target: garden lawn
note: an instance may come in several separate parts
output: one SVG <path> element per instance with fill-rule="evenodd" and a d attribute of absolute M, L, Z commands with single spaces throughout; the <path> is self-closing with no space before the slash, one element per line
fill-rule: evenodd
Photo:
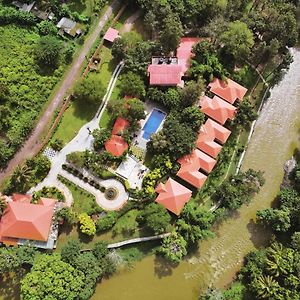
<path fill-rule="evenodd" d="M 92 119 L 98 109 L 99 108 L 91 105 L 81 105 L 78 102 L 72 101 L 67 109 L 64 113 L 60 123 L 51 140 L 59 139 L 62 140 L 64 145 L 74 138 L 78 132 L 81 127 Z"/>

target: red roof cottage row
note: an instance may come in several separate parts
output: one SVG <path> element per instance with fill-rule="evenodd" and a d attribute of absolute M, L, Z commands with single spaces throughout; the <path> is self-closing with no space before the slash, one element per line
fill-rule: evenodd
<path fill-rule="evenodd" d="M 200 129 L 196 142 L 196 149 L 190 154 L 183 157 L 178 160 L 181 166 L 180 170 L 177 172 L 177 176 L 184 180 L 196 188 L 201 188 L 204 184 L 207 178 L 207 174 L 209 174 L 215 166 L 217 157 L 223 146 L 232 132 L 223 126 L 229 118 L 231 120 L 235 117 L 236 111 L 236 107 L 232 105 L 236 100 L 242 101 L 247 89 L 241 86 L 237 83 L 229 79 L 225 82 L 215 78 L 209 85 L 210 91 L 218 95 L 211 98 L 203 96 L 200 100 L 201 111 L 209 117 L 205 123 Z M 183 208 L 185 203 L 188 202 L 191 196 L 191 191 L 175 181 L 169 178 L 165 185 L 160 184 L 155 191 L 159 194 L 155 201 L 160 203 L 168 209 L 178 215 Z"/>

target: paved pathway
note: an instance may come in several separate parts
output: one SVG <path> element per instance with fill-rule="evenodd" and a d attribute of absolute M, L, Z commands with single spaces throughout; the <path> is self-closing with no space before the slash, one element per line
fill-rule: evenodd
<path fill-rule="evenodd" d="M 118 196 L 113 200 L 107 200 L 102 192 L 94 187 L 75 176 L 71 174 L 64 170 L 62 170 L 58 173 L 62 176 L 88 192 L 95 196 L 96 201 L 99 206 L 106 210 L 118 210 L 127 202 L 128 198 L 128 194 L 125 189 L 123 185 L 117 180 L 113 179 L 103 180 L 99 180 L 99 183 L 106 188 L 113 187 L 118 190 Z"/>
<path fill-rule="evenodd" d="M 110 98 L 118 77 L 123 67 L 123 62 L 120 62 L 114 71 L 111 79 L 108 86 L 107 91 L 97 112 L 95 116 L 91 121 L 87 123 L 80 129 L 78 133 L 61 151 L 51 158 L 51 168 L 46 178 L 40 183 L 35 187 L 27 192 L 32 193 L 41 189 L 45 186 L 54 186 L 61 190 L 64 194 L 66 198 L 67 205 L 71 206 L 73 199 L 71 193 L 66 191 L 69 189 L 57 179 L 57 174 L 66 174 L 62 168 L 62 164 L 66 163 L 66 156 L 71 153 L 77 151 L 84 151 L 92 148 L 93 144 L 93 137 L 89 134 L 89 130 L 92 131 L 95 129 L 99 128 L 99 122 L 104 111 Z M 108 205 L 107 200 L 103 197 L 96 196 L 99 192 L 95 192 L 92 188 L 86 191 L 88 191 L 95 195 L 98 200 L 97 203 L 105 209 L 115 209 L 119 208 L 120 203 Z M 127 198 L 122 200 L 126 202 L 129 199 L 127 194 Z M 73 183 L 77 184 L 77 180 L 74 179 Z M 124 190 L 123 185 L 117 180 L 117 184 L 121 184 Z M 74 176 L 69 178 L 73 179 Z M 82 188 L 86 189 L 85 186 Z M 71 180 L 65 176 L 64 177 Z M 104 185 L 104 182 L 101 183 Z"/>
<path fill-rule="evenodd" d="M 0 173 L 0 183 L 7 176 L 9 176 L 17 166 L 23 162 L 28 158 L 32 157 L 36 154 L 39 149 L 39 146 L 41 142 L 41 137 L 44 131 L 51 120 L 55 111 L 59 106 L 62 102 L 67 92 L 73 84 L 80 73 L 81 67 L 85 60 L 88 53 L 105 25 L 107 21 L 111 16 L 114 11 L 120 6 L 120 0 L 114 0 L 110 5 L 103 16 L 101 17 L 97 26 L 93 32 L 86 41 L 80 53 L 77 58 L 73 63 L 66 75 L 58 90 L 54 96 L 52 100 L 38 122 L 35 128 L 32 132 L 30 136 L 13 158 L 9 163 L 6 169 Z"/>

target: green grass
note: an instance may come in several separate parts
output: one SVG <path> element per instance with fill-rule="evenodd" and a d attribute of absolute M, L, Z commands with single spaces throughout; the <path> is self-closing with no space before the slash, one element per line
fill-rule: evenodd
<path fill-rule="evenodd" d="M 104 111 L 99 124 L 101 128 L 107 128 L 110 120 L 110 116 L 106 108 L 105 111 Z"/>
<path fill-rule="evenodd" d="M 69 2 L 68 1 L 67 5 L 71 11 L 72 12 L 78 12 L 79 14 L 83 14 L 87 16 L 91 16 L 93 12 L 94 0 L 73 0 Z"/>
<path fill-rule="evenodd" d="M 81 213 L 89 213 L 94 207 L 98 207 L 98 205 L 95 200 L 95 197 L 91 194 L 84 190 L 67 180 L 64 180 L 64 184 L 68 187 L 72 194 L 74 202 L 73 201 L 72 207 L 75 212 L 80 214 Z"/>
<path fill-rule="evenodd" d="M 52 140 L 58 139 L 62 140 L 65 145 L 67 143 L 75 137 L 81 127 L 93 118 L 97 109 L 94 106 L 77 103 L 79 102 L 72 101 L 67 109 L 64 113 L 60 123 L 52 138 Z"/>

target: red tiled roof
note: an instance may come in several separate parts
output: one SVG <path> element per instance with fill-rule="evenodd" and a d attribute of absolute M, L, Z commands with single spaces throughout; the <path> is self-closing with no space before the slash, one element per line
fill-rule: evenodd
<path fill-rule="evenodd" d="M 150 85 L 174 86 L 181 84 L 181 80 L 182 74 L 181 67 L 180 65 L 170 64 L 171 65 L 165 64 L 152 64 L 148 66 L 148 72 L 150 75 Z"/>
<path fill-rule="evenodd" d="M 193 46 L 201 40 L 198 38 L 192 38 L 184 37 L 186 38 L 181 38 L 179 46 L 177 49 L 177 53 L 178 63 L 182 68 L 183 75 L 189 69 L 190 65 L 190 59 L 193 55 L 192 50 Z"/>
<path fill-rule="evenodd" d="M 208 173 L 210 173 L 214 167 L 216 163 L 216 160 L 206 154 L 198 149 L 194 149 L 192 153 L 185 156 L 179 159 L 178 162 L 182 165 L 183 165 L 187 164 L 191 166 L 191 168 L 196 168 L 192 165 L 197 165 L 197 170 L 201 169 Z"/>
<path fill-rule="evenodd" d="M 212 99 L 206 96 L 203 96 L 200 100 L 201 110 L 203 113 L 212 118 L 218 122 L 223 125 L 227 120 L 228 119 L 233 119 L 235 116 L 236 111 L 236 107 L 235 107 L 227 102 L 216 96 L 215 95 Z"/>
<path fill-rule="evenodd" d="M 26 195 L 15 193 L 12 196 L 12 200 L 16 202 L 30 203 L 30 202 L 32 198 L 32 196 L 30 195 Z"/>
<path fill-rule="evenodd" d="M 247 89 L 236 82 L 228 78 L 227 81 L 223 81 L 217 78 L 213 78 L 215 79 L 208 85 L 210 87 L 210 91 L 230 103 L 233 104 L 237 99 L 241 101 L 245 95 L 247 91 Z"/>
<path fill-rule="evenodd" d="M 39 204 L 33 204 L 21 202 L 10 202 L 7 207 L 1 219 L 0 224 L 0 240 L 9 242 L 10 240 L 17 239 L 25 239 L 42 241 L 46 241 L 48 238 L 52 221 L 52 219 L 54 212 L 55 199 L 48 199 L 44 198 Z"/>
<path fill-rule="evenodd" d="M 183 208 L 186 202 L 188 202 L 191 197 L 192 193 L 192 191 L 188 189 L 174 180 L 170 178 L 169 178 L 167 182 L 164 184 L 161 183 L 157 186 L 156 191 L 159 194 L 155 201 L 159 203 L 165 207 L 165 208 L 174 213 L 177 215 L 179 215 Z"/>
<path fill-rule="evenodd" d="M 112 130 L 112 134 L 115 135 L 119 134 L 120 133 L 124 130 L 128 128 L 129 126 L 129 122 L 127 120 L 120 117 L 118 117 L 115 122 Z"/>
<path fill-rule="evenodd" d="M 181 165 L 181 167 L 179 171 L 178 171 L 176 175 L 184 180 L 197 188 L 201 188 L 205 182 L 207 178 L 207 176 L 200 172 L 199 169 L 201 168 L 201 164 L 198 156 L 199 152 L 199 150 L 195 150 L 190 154 L 185 156 L 179 159 L 178 160 L 178 161 Z"/>
<path fill-rule="evenodd" d="M 105 40 L 110 41 L 108 42 L 113 42 L 118 36 L 119 33 L 118 30 L 115 29 L 110 27 L 105 34 L 103 38 Z"/>
<path fill-rule="evenodd" d="M 109 140 L 105 142 L 105 148 L 108 152 L 117 157 L 121 156 L 128 148 L 128 144 L 127 143 L 124 139 L 123 137 L 116 135 L 112 135 L 110 139 Z"/>
<path fill-rule="evenodd" d="M 222 146 L 214 141 L 216 140 L 221 143 L 225 143 L 231 132 L 231 131 L 212 120 L 208 119 L 204 125 L 200 128 L 199 134 L 197 138 L 196 143 L 197 148 L 206 153 L 214 158 L 216 158 L 219 153 L 221 150 Z"/>

